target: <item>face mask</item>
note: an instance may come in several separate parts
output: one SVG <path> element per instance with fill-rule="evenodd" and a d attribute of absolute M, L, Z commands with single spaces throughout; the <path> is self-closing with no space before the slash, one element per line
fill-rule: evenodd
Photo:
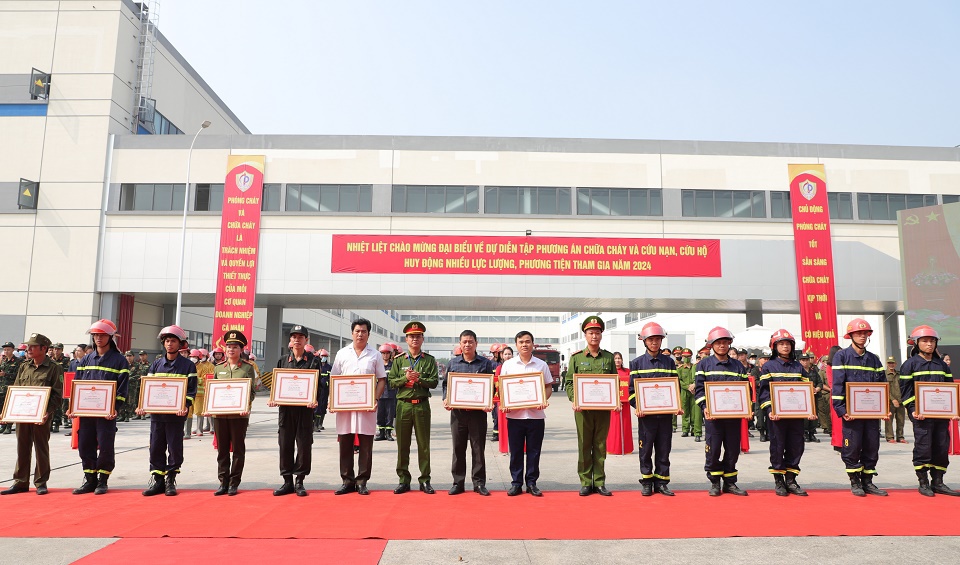
<path fill-rule="evenodd" d="M 196 363 L 200 360 L 196 357 L 189 357 L 190 361 L 194 363 Z"/>
<path fill-rule="evenodd" d="M 691 357 L 687 356 L 685 356 L 682 358 L 682 362 L 687 363 L 688 363 L 691 361 Z"/>
<path fill-rule="evenodd" d="M 324 363 L 326 363 L 328 358 L 326 356 L 322 356 L 324 357 L 321 357 L 321 361 Z"/>

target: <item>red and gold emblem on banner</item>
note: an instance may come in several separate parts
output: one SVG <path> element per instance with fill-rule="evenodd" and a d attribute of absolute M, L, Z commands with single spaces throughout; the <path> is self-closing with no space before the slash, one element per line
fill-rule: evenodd
<path fill-rule="evenodd" d="M 794 233 L 796 264 L 802 335 L 806 351 L 811 351 L 818 357 L 827 353 L 830 347 L 838 343 L 837 319 L 831 234 L 826 178 L 824 166 L 819 164 L 795 165 L 788 165 L 790 193 Z"/>

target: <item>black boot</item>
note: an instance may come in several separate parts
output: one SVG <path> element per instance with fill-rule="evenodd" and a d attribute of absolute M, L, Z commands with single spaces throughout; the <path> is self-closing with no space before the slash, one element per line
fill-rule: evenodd
<path fill-rule="evenodd" d="M 166 476 L 166 483 L 164 493 L 167 496 L 177 496 L 176 481 L 176 473 L 170 472 Z"/>
<path fill-rule="evenodd" d="M 94 492 L 97 487 L 97 472 L 84 472 L 84 481 L 81 486 L 73 491 L 73 494 L 77 495 L 90 493 Z"/>
<path fill-rule="evenodd" d="M 866 473 L 866 472 L 861 475 L 862 488 L 865 493 L 878 496 L 888 496 L 887 491 L 880 489 L 873 484 L 873 477 L 874 473 Z"/>
<path fill-rule="evenodd" d="M 810 435 L 810 441 L 814 443 L 819 443 L 821 442 L 816 436 L 816 432 L 811 430 Z"/>
<path fill-rule="evenodd" d="M 108 489 L 108 482 L 109 474 L 101 473 L 98 476 L 96 487 L 94 493 L 97 495 L 101 495 L 107 493 Z"/>
<path fill-rule="evenodd" d="M 382 441 L 386 440 L 386 431 L 384 428 L 380 428 L 377 433 L 374 439 L 374 441 Z"/>
<path fill-rule="evenodd" d="M 709 495 L 714 497 L 721 496 L 722 493 L 720 477 L 715 477 L 711 476 L 710 478 L 711 486 L 709 491 Z"/>
<path fill-rule="evenodd" d="M 321 417 L 317 416 L 314 419 L 314 432 L 319 432 L 320 430 L 320 418 Z"/>
<path fill-rule="evenodd" d="M 325 429 L 323 425 L 325 416 L 325 414 L 321 414 L 319 417 L 319 429 L 320 431 L 324 431 Z"/>
<path fill-rule="evenodd" d="M 851 492 L 854 496 L 861 497 L 867 496 L 866 495 L 862 486 L 861 478 L 859 472 L 850 472 L 849 476 L 851 487 Z"/>
<path fill-rule="evenodd" d="M 960 496 L 960 492 L 952 489 L 943 483 L 943 479 L 945 471 L 937 469 L 932 469 L 930 473 L 931 475 L 931 487 L 934 493 L 952 496 Z"/>
<path fill-rule="evenodd" d="M 395 441 L 395 439 L 393 435 L 393 429 L 389 428 L 385 431 L 385 436 L 388 441 Z"/>
<path fill-rule="evenodd" d="M 778 496 L 784 496 L 784 497 L 789 495 L 785 482 L 784 475 L 779 473 L 774 473 L 775 485 L 775 494 Z"/>
<path fill-rule="evenodd" d="M 52 425 L 52 428 L 51 433 L 58 433 L 60 429 L 60 425 L 59 421 L 54 421 Z"/>
<path fill-rule="evenodd" d="M 799 496 L 809 496 L 806 492 L 796 481 L 797 474 L 787 471 L 785 478 L 785 484 L 787 491 L 791 494 Z"/>
<path fill-rule="evenodd" d="M 736 482 L 731 482 L 724 479 L 723 490 L 724 493 L 733 494 L 739 496 L 746 496 L 748 495 L 747 491 L 741 489 L 737 486 Z"/>
<path fill-rule="evenodd" d="M 9 424 L 5 424 L 1 426 L 0 427 L 0 434 L 7 435 L 11 434 L 11 430 L 12 426 Z"/>
<path fill-rule="evenodd" d="M 294 487 L 297 496 L 302 497 L 309 496 L 303 484 L 304 479 L 304 475 L 298 475 L 295 482 Z"/>
<path fill-rule="evenodd" d="M 768 438 L 767 434 L 765 430 L 760 430 L 760 436 L 759 441 L 762 442 L 768 442 Z"/>
<path fill-rule="evenodd" d="M 641 496 L 652 496 L 653 492 L 653 486 L 652 481 L 648 480 L 641 480 Z"/>
<path fill-rule="evenodd" d="M 919 493 L 924 496 L 932 497 L 936 495 L 935 494 L 929 482 L 927 474 L 927 469 L 917 469 L 916 472 L 918 478 L 919 484 Z"/>
<path fill-rule="evenodd" d="M 273 492 L 274 496 L 281 496 L 290 494 L 294 493 L 293 477 L 289 475 L 283 476 L 284 482 L 282 486 L 277 489 Z"/>
<path fill-rule="evenodd" d="M 164 476 L 160 474 L 152 474 L 151 477 L 152 483 L 146 490 L 142 492 L 142 496 L 153 496 L 163 494 L 165 489 L 164 482 Z"/>

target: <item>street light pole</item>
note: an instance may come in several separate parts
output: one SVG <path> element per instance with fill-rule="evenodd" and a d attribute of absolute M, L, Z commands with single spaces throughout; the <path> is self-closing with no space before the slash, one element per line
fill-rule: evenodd
<path fill-rule="evenodd" d="M 212 124 L 210 121 L 204 121 L 201 125 L 191 142 L 188 153 L 186 180 L 184 195 L 183 212 L 181 235 L 180 261 L 178 278 L 176 311 L 175 316 L 175 325 L 179 326 L 181 322 L 182 296 L 183 288 L 183 277 L 185 258 L 185 249 L 186 227 L 189 198 L 190 175 L 192 152 L 195 143 L 201 132 Z"/>

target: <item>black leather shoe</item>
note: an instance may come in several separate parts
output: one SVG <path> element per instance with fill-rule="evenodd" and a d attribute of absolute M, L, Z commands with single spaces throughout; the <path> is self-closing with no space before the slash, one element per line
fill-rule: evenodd
<path fill-rule="evenodd" d="M 681 437 L 689 437 L 690 434 L 687 432 L 682 432 Z"/>
<path fill-rule="evenodd" d="M 214 496 L 219 496 L 226 495 L 228 491 L 228 485 L 225 483 L 221 483 L 221 484 L 218 489 L 214 492 Z"/>
<path fill-rule="evenodd" d="M 725 483 L 723 487 L 723 492 L 740 496 L 747 496 L 748 494 L 747 492 L 741 489 L 734 483 Z"/>
<path fill-rule="evenodd" d="M 674 492 L 668 488 L 667 484 L 660 484 L 654 489 L 658 493 L 667 496 L 675 496 Z"/>
<path fill-rule="evenodd" d="M 230 485 L 228 488 L 227 495 L 230 496 L 236 496 L 238 493 L 238 485 Z"/>
<path fill-rule="evenodd" d="M 41 486 L 37 486 L 35 490 L 37 495 L 44 495 L 48 494 L 48 489 L 46 485 L 39 485 Z"/>
<path fill-rule="evenodd" d="M 694 438 L 695 443 L 696 442 L 700 442 L 702 441 L 702 437 L 700 435 L 696 435 Z"/>
<path fill-rule="evenodd" d="M 282 496 L 292 494 L 295 492 L 292 477 L 285 477 L 283 485 L 277 489 L 273 491 L 273 496 Z"/>
<path fill-rule="evenodd" d="M 357 484 L 357 491 L 359 495 L 369 495 L 370 493 L 367 486 L 365 482 Z"/>
<path fill-rule="evenodd" d="M 352 484 L 344 484 L 333 493 L 336 495 L 342 495 L 354 492 L 357 490 L 356 486 Z"/>
<path fill-rule="evenodd" d="M 641 482 L 641 495 L 646 497 L 648 496 L 652 496 L 653 492 L 653 485 L 648 482 Z"/>
<path fill-rule="evenodd" d="M 594 492 L 601 495 L 602 496 L 608 496 L 606 497 L 612 496 L 612 492 L 611 492 L 604 486 L 594 487 Z"/>
<path fill-rule="evenodd" d="M 295 481 L 294 487 L 297 497 L 304 497 L 309 495 L 305 488 L 303 484 L 304 476 L 298 476 Z"/>
<path fill-rule="evenodd" d="M 485 486 L 486 485 L 476 485 L 473 489 L 475 493 L 477 493 L 482 496 L 490 496 L 490 492 L 488 490 Z"/>
<path fill-rule="evenodd" d="M 394 494 L 402 494 L 410 491 L 410 485 L 406 483 L 401 483 L 393 490 Z"/>
<path fill-rule="evenodd" d="M 421 491 L 429 495 L 435 494 L 435 489 L 431 486 L 429 482 L 425 482 L 427 483 L 421 483 L 419 489 Z"/>
<path fill-rule="evenodd" d="M 540 489 L 534 484 L 529 484 L 531 485 L 527 485 L 527 492 L 532 495 L 536 497 L 542 497 L 543 495 Z"/>
<path fill-rule="evenodd" d="M 593 491 L 592 487 L 588 486 L 584 486 L 580 488 L 579 495 L 582 496 L 588 496 L 593 493 Z"/>
<path fill-rule="evenodd" d="M 465 492 L 464 485 L 454 484 L 451 489 L 450 489 L 448 494 L 451 495 L 457 495 L 461 494 Z"/>
<path fill-rule="evenodd" d="M 521 487 L 513 484 L 507 492 L 507 496 L 516 496 L 521 495 L 522 491 Z"/>

